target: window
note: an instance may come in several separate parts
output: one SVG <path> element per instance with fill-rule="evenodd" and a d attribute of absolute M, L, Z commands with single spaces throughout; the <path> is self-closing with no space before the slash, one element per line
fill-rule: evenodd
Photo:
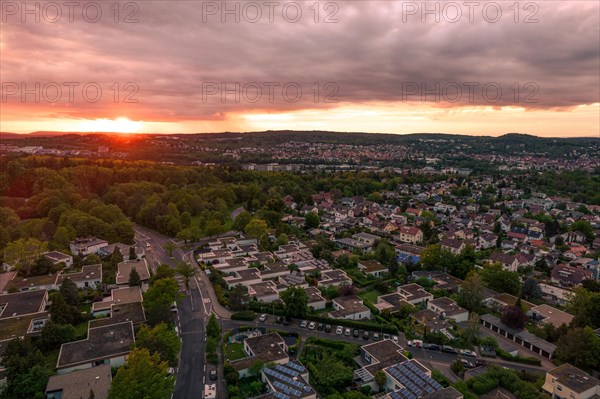
<path fill-rule="evenodd" d="M 562 391 L 562 386 L 558 385 L 557 384 L 557 389 L 558 391 Z"/>

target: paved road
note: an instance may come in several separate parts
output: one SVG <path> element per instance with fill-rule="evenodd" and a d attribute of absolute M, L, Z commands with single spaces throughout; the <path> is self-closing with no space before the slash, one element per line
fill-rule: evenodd
<path fill-rule="evenodd" d="M 206 366 L 205 361 L 205 324 L 210 313 L 210 309 L 206 307 L 204 299 L 195 279 L 190 280 L 190 289 L 186 290 L 183 279 L 177 276 L 181 292 L 185 298 L 178 304 L 178 310 L 176 318 L 176 323 L 181 343 L 181 349 L 175 387 L 172 399 L 181 399 L 200 398 L 207 378 L 212 366 Z M 178 262 L 184 260 L 185 253 L 182 249 L 178 248 L 173 251 L 173 257 L 169 257 L 163 247 L 169 240 L 177 245 L 177 242 L 154 231 L 140 226 L 136 226 L 136 241 L 146 252 L 146 258 L 154 271 L 159 264 L 166 264 L 174 268 Z"/>
<path fill-rule="evenodd" d="M 244 211 L 244 207 L 238 207 L 232 211 L 230 215 L 232 220 L 234 220 L 235 222 L 236 217 Z"/>

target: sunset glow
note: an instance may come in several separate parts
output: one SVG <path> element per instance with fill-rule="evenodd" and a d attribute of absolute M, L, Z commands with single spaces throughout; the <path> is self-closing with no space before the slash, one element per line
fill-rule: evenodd
<path fill-rule="evenodd" d="M 250 15 L 228 16 L 217 10 L 208 14 L 192 2 L 141 2 L 129 20 L 106 5 L 100 20 L 93 23 L 79 15 L 54 21 L 42 14 L 38 22 L 13 10 L 3 16 L 1 47 L 2 90 L 1 131 L 23 133 L 34 131 L 111 131 L 125 133 L 179 133 L 297 129 L 402 133 L 427 132 L 490 135 L 519 132 L 545 136 L 596 136 L 600 131 L 599 111 L 600 63 L 600 2 L 579 1 L 541 2 L 536 10 L 524 9 L 517 15 L 509 3 L 503 4 L 502 18 L 493 21 L 479 9 L 470 19 L 464 14 L 457 23 L 451 15 L 423 16 L 419 9 L 408 12 L 405 2 L 354 1 L 338 3 L 335 10 L 304 9 L 300 20 L 292 22 L 279 12 L 253 23 Z M 440 11 L 450 2 L 441 1 Z"/>

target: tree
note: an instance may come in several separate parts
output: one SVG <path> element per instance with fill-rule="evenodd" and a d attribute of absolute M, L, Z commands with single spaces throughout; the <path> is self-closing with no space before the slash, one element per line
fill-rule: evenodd
<path fill-rule="evenodd" d="M 521 308 L 520 298 L 515 305 L 506 307 L 502 314 L 501 321 L 508 326 L 514 328 L 519 329 L 523 329 L 527 320 L 527 316 L 526 315 Z"/>
<path fill-rule="evenodd" d="M 175 279 L 171 278 L 166 278 L 155 281 L 144 295 L 144 307 L 146 312 L 148 323 L 152 325 L 156 325 L 162 323 L 170 324 L 172 321 L 171 304 L 179 299 L 179 286 Z"/>
<path fill-rule="evenodd" d="M 453 372 L 457 375 L 460 375 L 463 371 L 464 373 L 464 366 L 460 358 L 457 359 L 452 363 L 450 367 Z"/>
<path fill-rule="evenodd" d="M 574 294 L 567 305 L 567 310 L 574 315 L 573 325 L 581 327 L 589 326 L 595 329 L 600 327 L 600 292 L 591 292 L 582 287 L 578 287 L 573 290 Z"/>
<path fill-rule="evenodd" d="M 53 273 L 59 269 L 59 267 L 55 267 L 53 263 L 50 259 L 45 256 L 40 256 L 33 264 L 29 272 L 29 275 L 34 276 L 38 276 L 47 275 Z"/>
<path fill-rule="evenodd" d="M 129 260 L 133 260 L 137 259 L 137 255 L 134 246 L 130 246 L 129 249 Z"/>
<path fill-rule="evenodd" d="M 243 210 L 235 219 L 232 227 L 234 230 L 241 231 L 245 231 L 245 229 L 248 224 L 252 219 L 252 214 L 251 216 L 250 212 Z"/>
<path fill-rule="evenodd" d="M 51 318 L 51 320 L 58 324 L 64 325 L 73 324 L 77 324 L 80 318 L 80 314 L 77 307 L 68 304 L 63 296 L 60 291 L 59 292 L 55 292 L 50 295 L 51 303 L 49 311 Z"/>
<path fill-rule="evenodd" d="M 157 268 L 154 275 L 153 275 L 151 279 L 151 283 L 153 283 L 158 280 L 166 278 L 173 278 L 175 275 L 175 270 L 173 269 L 169 266 L 165 264 L 160 264 Z"/>
<path fill-rule="evenodd" d="M 463 282 L 457 300 L 458 304 L 471 312 L 478 312 L 481 308 L 484 297 L 484 290 L 485 288 L 481 279 L 478 273 L 472 271 Z"/>
<path fill-rule="evenodd" d="M 120 250 L 118 246 L 115 246 L 113 253 L 112 253 L 110 258 L 110 262 L 113 267 L 116 267 L 118 264 L 119 263 L 123 262 L 124 259 Z"/>
<path fill-rule="evenodd" d="M 206 329 L 207 336 L 215 338 L 219 337 L 221 333 L 221 329 L 217 321 L 215 314 L 211 314 L 211 315 L 207 324 Z"/>
<path fill-rule="evenodd" d="M 578 327 L 570 329 L 562 336 L 558 339 L 555 357 L 562 362 L 567 362 L 584 369 L 591 370 L 600 368 L 600 338 L 597 337 L 591 327 L 587 327 L 581 328 Z"/>
<path fill-rule="evenodd" d="M 383 390 L 387 381 L 387 377 L 385 373 L 381 370 L 378 370 L 375 374 L 374 379 L 375 377 L 375 382 L 376 382 L 380 390 Z"/>
<path fill-rule="evenodd" d="M 467 323 L 462 330 L 462 335 L 465 341 L 471 344 L 476 344 L 480 335 L 480 331 L 479 316 L 477 313 L 471 312 L 469 316 Z"/>
<path fill-rule="evenodd" d="M 141 327 L 136 335 L 135 348 L 145 348 L 149 350 L 151 354 L 158 353 L 162 361 L 168 362 L 170 366 L 177 366 L 178 356 L 180 346 L 180 342 L 178 337 L 174 330 L 164 323 L 161 323 L 151 328 L 145 325 Z"/>
<path fill-rule="evenodd" d="M 284 305 L 286 315 L 290 317 L 304 317 L 308 310 L 308 295 L 304 289 L 300 287 L 291 286 L 280 294 L 280 298 Z"/>
<path fill-rule="evenodd" d="M 164 245 L 164 249 L 167 253 L 169 257 L 171 257 L 173 256 L 173 252 L 176 248 L 176 245 L 171 241 L 167 241 Z"/>
<path fill-rule="evenodd" d="M 320 224 L 320 220 L 319 215 L 313 212 L 309 212 L 305 214 L 305 226 L 308 228 L 318 228 Z"/>
<path fill-rule="evenodd" d="M 161 360 L 158 353 L 150 354 L 149 350 L 145 348 L 135 349 L 131 352 L 125 365 L 118 369 L 116 376 L 114 378 L 108 395 L 109 399 L 132 399 L 136 398 L 153 399 L 169 399 L 173 389 L 174 377 L 168 375 L 168 366 L 167 362 Z"/>
<path fill-rule="evenodd" d="M 518 273 L 504 270 L 500 264 L 495 263 L 487 266 L 482 270 L 480 272 L 481 277 L 484 282 L 489 288 L 499 292 L 505 292 L 517 296 L 520 292 L 520 279 Z"/>
<path fill-rule="evenodd" d="M 249 302 L 249 296 L 247 287 L 242 285 L 236 285 L 229 294 L 229 307 L 233 310 L 241 310 L 245 309 Z"/>
<path fill-rule="evenodd" d="M 40 398 L 44 398 L 44 392 L 47 381 L 52 372 L 44 366 L 45 360 L 43 355 L 40 350 L 35 347 L 28 336 L 22 339 L 16 338 L 9 342 L 3 355 L 3 364 L 6 368 L 7 383 L 5 388 L 2 393 L 2 399 Z"/>
<path fill-rule="evenodd" d="M 252 219 L 246 226 L 244 232 L 251 238 L 257 239 L 259 240 L 267 233 L 268 227 L 267 223 L 263 220 L 259 219 Z"/>
<path fill-rule="evenodd" d="M 140 276 L 135 267 L 131 269 L 129 277 L 129 285 L 130 287 L 139 286 L 141 285 L 141 280 Z"/>
<path fill-rule="evenodd" d="M 48 247 L 48 243 L 39 241 L 39 240 L 32 238 L 25 239 L 24 237 L 18 240 L 10 243 L 2 251 L 4 258 L 4 262 L 5 262 L 16 267 L 19 272 L 22 276 L 30 276 L 30 270 L 36 260 L 40 258 L 42 253 L 46 252 Z"/>
<path fill-rule="evenodd" d="M 198 269 L 185 262 L 179 262 L 176 268 L 176 272 L 181 275 L 184 279 L 186 289 L 189 289 L 189 283 L 190 279 L 196 275 L 198 270 Z"/>
<path fill-rule="evenodd" d="M 75 328 L 71 325 L 60 325 L 51 320 L 50 319 L 43 328 L 40 337 L 39 346 L 46 350 L 59 348 L 61 344 L 74 341 L 76 338 Z"/>
<path fill-rule="evenodd" d="M 66 303 L 71 306 L 77 307 L 80 305 L 79 290 L 77 286 L 71 279 L 67 277 L 62 282 L 59 290 L 63 297 Z"/>
<path fill-rule="evenodd" d="M 527 300 L 538 299 L 542 297 L 542 292 L 538 281 L 534 278 L 531 277 L 526 279 L 521 288 L 521 296 Z"/>

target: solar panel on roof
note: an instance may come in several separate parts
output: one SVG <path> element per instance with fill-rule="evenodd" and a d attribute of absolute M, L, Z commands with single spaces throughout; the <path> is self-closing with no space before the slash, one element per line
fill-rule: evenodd
<path fill-rule="evenodd" d="M 273 396 L 277 399 L 290 399 L 290 397 L 289 396 L 284 394 L 285 393 L 278 392 L 274 392 Z"/>
<path fill-rule="evenodd" d="M 306 370 L 303 366 L 297 363 L 291 362 L 286 365 L 289 367 L 290 367 L 295 370 L 301 373 L 304 373 Z"/>

